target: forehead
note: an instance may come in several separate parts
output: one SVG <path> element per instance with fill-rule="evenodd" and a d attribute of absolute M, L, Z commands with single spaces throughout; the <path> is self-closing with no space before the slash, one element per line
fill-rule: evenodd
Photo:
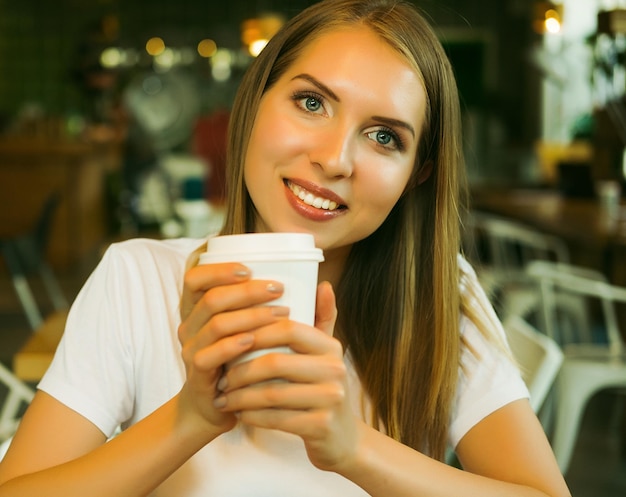
<path fill-rule="evenodd" d="M 369 66 L 396 66 L 400 65 L 417 75 L 417 70 L 405 56 L 380 35 L 365 25 L 348 25 L 323 30 L 308 39 L 292 64 L 298 64 L 318 62 L 323 59 L 337 64 L 357 55 L 357 62 Z"/>
<path fill-rule="evenodd" d="M 284 76 L 291 79 L 295 74 L 306 73 L 311 74 L 333 88 L 337 93 L 378 100 L 381 104 L 385 103 L 395 108 L 408 110 L 415 116 L 422 117 L 425 106 L 425 93 L 421 76 L 410 62 L 397 50 L 379 35 L 366 26 L 356 26 L 338 28 L 323 32 L 307 42 Z"/>

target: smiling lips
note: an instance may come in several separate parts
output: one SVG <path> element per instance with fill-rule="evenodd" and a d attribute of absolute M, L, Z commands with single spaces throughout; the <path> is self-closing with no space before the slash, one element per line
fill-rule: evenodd
<path fill-rule="evenodd" d="M 346 207 L 333 200 L 319 196 L 316 196 L 312 193 L 304 188 L 289 181 L 286 181 L 286 184 L 291 191 L 305 204 L 316 208 L 328 211 L 333 211 L 344 208 Z"/>

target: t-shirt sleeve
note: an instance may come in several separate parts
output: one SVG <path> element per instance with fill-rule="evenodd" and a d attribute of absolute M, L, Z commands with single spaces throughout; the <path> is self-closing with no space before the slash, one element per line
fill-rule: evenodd
<path fill-rule="evenodd" d="M 71 308 L 63 336 L 51 365 L 39 384 L 39 388 L 91 421 L 106 435 L 110 436 L 119 425 L 130 416 L 133 408 L 133 394 L 131 339 L 128 329 L 129 284 L 127 280 L 130 269 L 125 267 L 124 259 L 114 247 L 108 250 L 77 296 Z"/>
<path fill-rule="evenodd" d="M 460 289 L 470 300 L 472 306 L 484 322 L 492 323 L 492 337 L 485 336 L 468 317 L 463 316 L 461 323 L 461 334 L 463 338 L 460 369 L 457 390 L 449 432 L 449 445 L 454 448 L 469 430 L 490 414 L 513 401 L 529 397 L 529 393 L 506 342 L 505 332 L 497 316 L 486 295 L 480 286 L 472 268 L 465 261 L 461 264 L 463 276 Z"/>

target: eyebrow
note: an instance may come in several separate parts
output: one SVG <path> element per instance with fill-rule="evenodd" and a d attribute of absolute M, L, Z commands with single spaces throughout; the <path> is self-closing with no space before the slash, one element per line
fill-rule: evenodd
<path fill-rule="evenodd" d="M 401 127 L 409 131 L 415 139 L 416 134 L 414 127 L 407 122 L 396 119 L 380 116 L 373 116 L 373 120 L 379 121 L 391 127 L 395 126 L 396 127 Z"/>
<path fill-rule="evenodd" d="M 331 98 L 337 102 L 341 101 L 339 97 L 327 86 L 311 75 L 306 73 L 296 75 L 291 80 L 302 79 L 311 83 L 325 93 Z M 416 133 L 414 127 L 405 121 L 381 116 L 373 116 L 373 119 L 391 127 L 392 126 L 404 128 L 410 132 L 415 139 Z"/>
<path fill-rule="evenodd" d="M 303 79 L 309 82 L 315 86 L 328 95 L 337 102 L 340 102 L 340 98 L 327 86 L 309 74 L 305 73 L 297 75 L 291 80 Z"/>

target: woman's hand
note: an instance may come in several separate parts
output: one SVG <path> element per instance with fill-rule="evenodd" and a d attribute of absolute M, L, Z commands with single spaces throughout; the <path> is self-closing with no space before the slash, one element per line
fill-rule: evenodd
<path fill-rule="evenodd" d="M 225 364 L 252 348 L 255 341 L 254 330 L 275 323 L 289 314 L 286 307 L 260 306 L 282 295 L 282 287 L 279 283 L 250 279 L 250 271 L 239 263 L 198 265 L 186 273 L 181 308 L 182 321 L 178 331 L 179 340 L 182 346 L 182 356 L 186 369 L 187 380 L 180 394 L 181 410 L 186 422 L 197 422 L 214 437 L 233 428 L 236 422 L 235 413 L 218 410 L 213 403 L 219 394 L 216 387 L 223 373 Z"/>
<path fill-rule="evenodd" d="M 238 412 L 241 421 L 254 426 L 285 431 L 300 436 L 304 441 L 309 458 L 314 465 L 322 469 L 331 470 L 355 454 L 357 439 L 357 430 L 347 393 L 347 378 L 342 346 L 332 335 L 336 317 L 335 299 L 330 283 L 321 283 L 318 289 L 315 327 L 288 320 L 282 320 L 259 328 L 255 333 L 254 349 L 289 346 L 295 354 L 271 353 L 234 366 L 219 380 L 218 387 L 223 393 L 213 403 L 224 416 Z"/>

